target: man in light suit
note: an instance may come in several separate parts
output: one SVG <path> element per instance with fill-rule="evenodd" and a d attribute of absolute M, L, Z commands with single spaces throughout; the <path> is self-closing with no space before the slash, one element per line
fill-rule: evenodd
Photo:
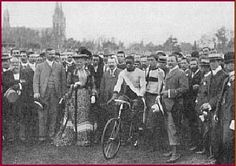
<path fill-rule="evenodd" d="M 39 112 L 38 117 L 39 115 L 39 141 L 45 141 L 47 135 L 51 139 L 52 139 L 55 133 L 55 129 L 58 112 L 58 104 L 61 97 L 65 94 L 66 88 L 66 76 L 65 71 L 62 65 L 58 63 L 53 61 L 55 53 L 51 50 L 47 50 L 46 53 L 46 61 L 40 64 L 39 63 L 37 67 L 34 75 L 33 84 L 34 98 L 38 99 L 39 98 L 44 102 L 45 106 L 44 110 Z"/>
<path fill-rule="evenodd" d="M 180 154 L 177 153 L 177 147 L 180 143 L 178 138 L 181 125 L 182 112 L 183 108 L 183 95 L 188 89 L 188 79 L 185 74 L 184 71 L 179 69 L 176 55 L 172 54 L 167 59 L 167 65 L 170 70 L 166 76 L 164 83 L 165 86 L 163 92 L 162 90 L 163 100 L 167 116 L 166 114 L 165 120 L 167 132 L 168 133 L 169 143 L 172 148 L 173 149 L 169 152 L 164 154 L 164 156 L 169 157 L 171 158 L 166 162 L 174 162 L 180 158 Z"/>

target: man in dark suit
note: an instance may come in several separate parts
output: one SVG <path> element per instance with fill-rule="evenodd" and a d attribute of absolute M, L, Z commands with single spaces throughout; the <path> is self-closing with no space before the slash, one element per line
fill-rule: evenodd
<path fill-rule="evenodd" d="M 5 139 L 6 140 L 10 142 L 14 141 L 15 137 L 15 132 L 12 130 L 14 126 L 14 122 L 13 104 L 8 102 L 8 101 L 5 95 L 4 95 L 9 88 L 12 88 L 16 90 L 19 88 L 18 82 L 14 80 L 14 77 L 13 72 L 10 67 L 10 61 L 11 57 L 6 53 L 3 53 L 2 56 L 2 108 L 3 126 L 3 135 Z"/>
<path fill-rule="evenodd" d="M 188 120 L 189 124 L 190 131 L 190 135 L 192 146 L 190 149 L 190 150 L 194 150 L 196 149 L 198 144 L 199 144 L 199 139 L 200 135 L 198 131 L 198 118 L 197 113 L 195 110 L 195 101 L 197 96 L 198 90 L 202 77 L 202 75 L 200 70 L 198 67 L 198 60 L 195 58 L 191 58 L 190 61 L 190 66 L 191 74 L 189 78 L 189 90 L 185 96 L 185 100 L 184 102 L 186 103 L 185 108 L 185 114 Z"/>
<path fill-rule="evenodd" d="M 204 58 L 200 58 L 200 60 L 199 67 L 202 74 L 202 78 L 201 82 L 199 86 L 197 97 L 195 101 L 195 110 L 197 113 L 199 118 L 198 119 L 198 130 L 200 134 L 200 137 L 198 147 L 197 146 L 198 151 L 195 152 L 198 154 L 202 154 L 206 152 L 207 150 L 209 153 L 209 130 L 210 124 L 209 115 L 205 114 L 206 113 L 205 110 L 202 110 L 200 109 L 202 104 L 207 102 L 208 100 L 208 87 L 210 83 L 211 73 L 209 62 L 209 59 L 206 57 L 202 57 Z"/>
<path fill-rule="evenodd" d="M 209 114 L 211 115 L 211 125 L 212 127 L 210 133 L 210 139 L 211 149 L 210 147 L 211 156 L 208 158 L 214 159 L 212 160 L 216 159 L 218 153 L 219 147 L 219 137 L 218 132 L 220 128 L 219 127 L 217 123 L 215 123 L 214 118 L 213 116 L 216 110 L 216 108 L 217 102 L 220 97 L 220 94 L 223 83 L 225 78 L 226 78 L 226 74 L 222 69 L 221 65 L 220 64 L 221 59 L 222 59 L 220 54 L 211 54 L 209 55 L 210 63 L 210 67 L 212 71 L 212 74 L 210 82 L 208 89 L 208 102 L 205 103 L 200 107 L 204 110 L 209 110 Z"/>
<path fill-rule="evenodd" d="M 104 74 L 101 81 L 99 97 L 99 101 L 101 105 L 106 105 L 106 103 L 110 100 L 113 95 L 113 91 L 115 86 L 118 79 L 118 76 L 121 71 L 121 69 L 118 69 L 116 64 L 116 60 L 113 58 L 109 58 L 108 61 L 108 67 L 109 67 L 105 73 Z M 109 112 L 109 114 L 113 114 L 114 116 L 113 112 Z M 111 111 L 113 110 L 109 110 L 107 111 Z M 113 115 L 109 116 L 112 117 L 112 116 Z"/>
<path fill-rule="evenodd" d="M 33 137 L 36 137 L 37 133 L 36 135 L 37 128 L 36 130 L 36 121 L 37 113 L 34 109 L 33 105 L 34 99 L 33 101 L 34 96 L 33 89 L 34 66 L 28 62 L 26 66 L 22 66 L 20 73 L 20 81 L 22 84 L 22 93 L 20 99 L 20 111 L 21 115 L 20 120 L 20 128 L 19 135 L 21 140 L 24 141 L 27 139 L 29 141 L 33 140 Z M 29 57 L 33 55 L 34 54 L 30 54 Z M 28 61 L 28 58 L 25 60 Z M 26 129 L 27 127 L 27 131 Z"/>
<path fill-rule="evenodd" d="M 20 83 L 19 75 L 20 67 L 20 63 L 19 59 L 15 57 L 11 58 L 11 61 L 8 60 L 10 59 L 7 54 L 3 55 L 3 77 L 2 81 L 3 93 L 3 116 L 6 123 L 6 134 L 7 140 L 11 142 L 17 140 L 18 138 L 18 125 L 17 125 L 19 121 L 19 99 L 17 99 L 14 103 L 10 103 L 6 98 L 7 97 L 6 93 L 8 89 L 12 89 L 16 91 L 19 97 L 21 92 L 22 87 Z"/>
<path fill-rule="evenodd" d="M 94 76 L 96 88 L 98 90 L 100 89 L 100 85 L 104 70 L 103 72 L 104 63 L 103 65 L 103 59 L 97 55 L 95 55 L 97 54 L 93 55 L 92 59 L 92 63 L 94 70 Z"/>
<path fill-rule="evenodd" d="M 162 91 L 163 99 L 163 103 L 164 103 L 167 116 L 166 115 L 165 120 L 169 141 L 169 143 L 171 147 L 172 148 L 170 152 L 164 154 L 164 156 L 169 157 L 170 155 L 170 159 L 166 162 L 174 162 L 180 158 L 180 154 L 177 153 L 177 145 L 179 145 L 180 144 L 179 139 L 179 134 L 181 126 L 182 115 L 183 105 L 183 95 L 188 89 L 188 80 L 184 72 L 185 71 L 180 70 L 178 66 L 177 56 L 173 54 L 167 58 L 167 66 L 170 68 L 169 72 L 166 77 L 164 82 L 165 86 L 163 92 Z"/>
<path fill-rule="evenodd" d="M 61 97 L 65 94 L 66 90 L 66 76 L 65 71 L 63 67 L 63 65 L 59 64 L 58 63 L 53 61 L 54 57 L 54 54 L 52 50 L 47 50 L 46 55 L 46 61 L 42 63 L 37 65 L 36 70 L 34 76 L 33 82 L 34 98 L 38 99 L 39 98 L 46 104 L 45 109 L 38 114 L 39 118 L 39 141 L 45 141 L 46 139 L 47 133 L 50 139 L 54 137 L 57 118 L 58 112 L 58 104 Z M 47 124 L 49 126 L 48 133 L 47 130 Z"/>
<path fill-rule="evenodd" d="M 95 103 L 92 103 L 91 108 L 92 115 L 94 119 L 94 120 L 97 124 L 97 129 L 95 135 L 95 143 L 98 143 L 100 139 L 102 132 L 106 122 L 105 123 L 104 111 L 99 105 L 98 99 L 97 101 L 96 99 Z M 103 59 L 96 54 L 95 53 L 92 57 L 92 65 L 93 73 L 92 71 L 94 78 L 95 85 L 96 87 L 96 91 L 99 93 L 100 88 L 101 80 L 103 76 L 103 67 L 104 69 Z M 95 97 L 98 98 L 98 96 Z"/>
<path fill-rule="evenodd" d="M 98 122 L 100 122 L 98 125 L 97 134 L 95 142 L 98 142 L 102 133 L 104 127 L 106 123 L 110 118 L 114 118 L 116 116 L 116 112 L 114 109 L 114 105 L 107 105 L 108 100 L 109 101 L 113 94 L 114 87 L 117 81 L 119 73 L 121 72 L 121 69 L 118 69 L 116 65 L 116 60 L 113 58 L 109 58 L 108 61 L 108 67 L 107 71 L 103 74 L 101 81 L 99 93 L 99 97 L 100 113 L 96 113 Z"/>
<path fill-rule="evenodd" d="M 234 123 L 235 119 L 234 112 L 235 108 L 234 91 L 235 80 L 234 61 L 234 54 L 233 52 L 229 52 L 224 55 L 224 61 L 225 63 L 224 67 L 228 75 L 228 76 L 224 81 L 221 91 L 219 100 L 218 101 L 216 111 L 216 115 L 218 122 L 220 126 L 220 133 L 219 133 L 221 137 L 219 154 L 217 156 L 217 164 L 231 164 L 235 163 L 234 160 L 234 130 Z"/>

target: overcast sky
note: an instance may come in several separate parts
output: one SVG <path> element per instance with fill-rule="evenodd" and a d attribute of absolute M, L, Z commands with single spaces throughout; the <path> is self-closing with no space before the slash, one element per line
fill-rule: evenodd
<path fill-rule="evenodd" d="M 135 42 L 143 40 L 146 43 L 151 41 L 155 44 L 161 44 L 171 35 L 178 38 L 179 41 L 191 42 L 200 39 L 201 35 L 205 33 L 213 32 L 222 26 L 233 30 L 234 22 L 234 2 L 95 2 L 62 2 L 63 9 L 66 19 L 66 38 L 72 37 L 78 40 L 87 39 L 94 39 L 100 36 L 103 36 L 108 38 L 113 37 L 126 43 Z M 7 8 L 10 14 L 10 22 L 11 26 L 42 27 L 52 27 L 52 16 L 54 12 L 55 2 L 2 2 L 2 11 Z"/>

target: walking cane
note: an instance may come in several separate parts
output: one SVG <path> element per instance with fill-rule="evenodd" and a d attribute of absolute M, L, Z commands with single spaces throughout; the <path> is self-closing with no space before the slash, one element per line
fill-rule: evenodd
<path fill-rule="evenodd" d="M 75 130 L 76 136 L 75 137 L 75 141 L 77 141 L 77 133 L 78 135 L 77 126 L 77 94 L 78 88 L 75 88 L 75 114 L 74 112 L 75 120 Z"/>

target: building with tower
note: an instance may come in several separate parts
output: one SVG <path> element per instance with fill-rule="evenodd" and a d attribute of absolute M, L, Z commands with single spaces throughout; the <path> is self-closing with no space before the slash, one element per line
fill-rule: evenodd
<path fill-rule="evenodd" d="M 66 39 L 66 19 L 62 8 L 62 4 L 57 2 L 55 6 L 54 12 L 52 16 L 52 27 L 36 27 L 38 28 L 32 27 L 11 27 L 10 24 L 10 14 L 7 8 L 5 11 L 4 9 L 2 27 L 2 43 L 3 47 L 8 47 L 29 48 L 34 47 L 38 49 L 44 49 L 50 47 L 54 48 L 59 50 L 63 48 L 63 45 Z"/>
<path fill-rule="evenodd" d="M 55 45 L 56 48 L 61 48 L 61 47 L 63 44 L 66 38 L 65 32 L 66 26 L 66 19 L 64 15 L 64 13 L 62 9 L 62 4 L 56 3 L 56 5 L 53 16 L 53 33 Z"/>
<path fill-rule="evenodd" d="M 8 9 L 5 9 L 3 15 L 3 28 L 5 29 L 9 29 L 10 27 L 10 22 L 9 13 Z"/>

